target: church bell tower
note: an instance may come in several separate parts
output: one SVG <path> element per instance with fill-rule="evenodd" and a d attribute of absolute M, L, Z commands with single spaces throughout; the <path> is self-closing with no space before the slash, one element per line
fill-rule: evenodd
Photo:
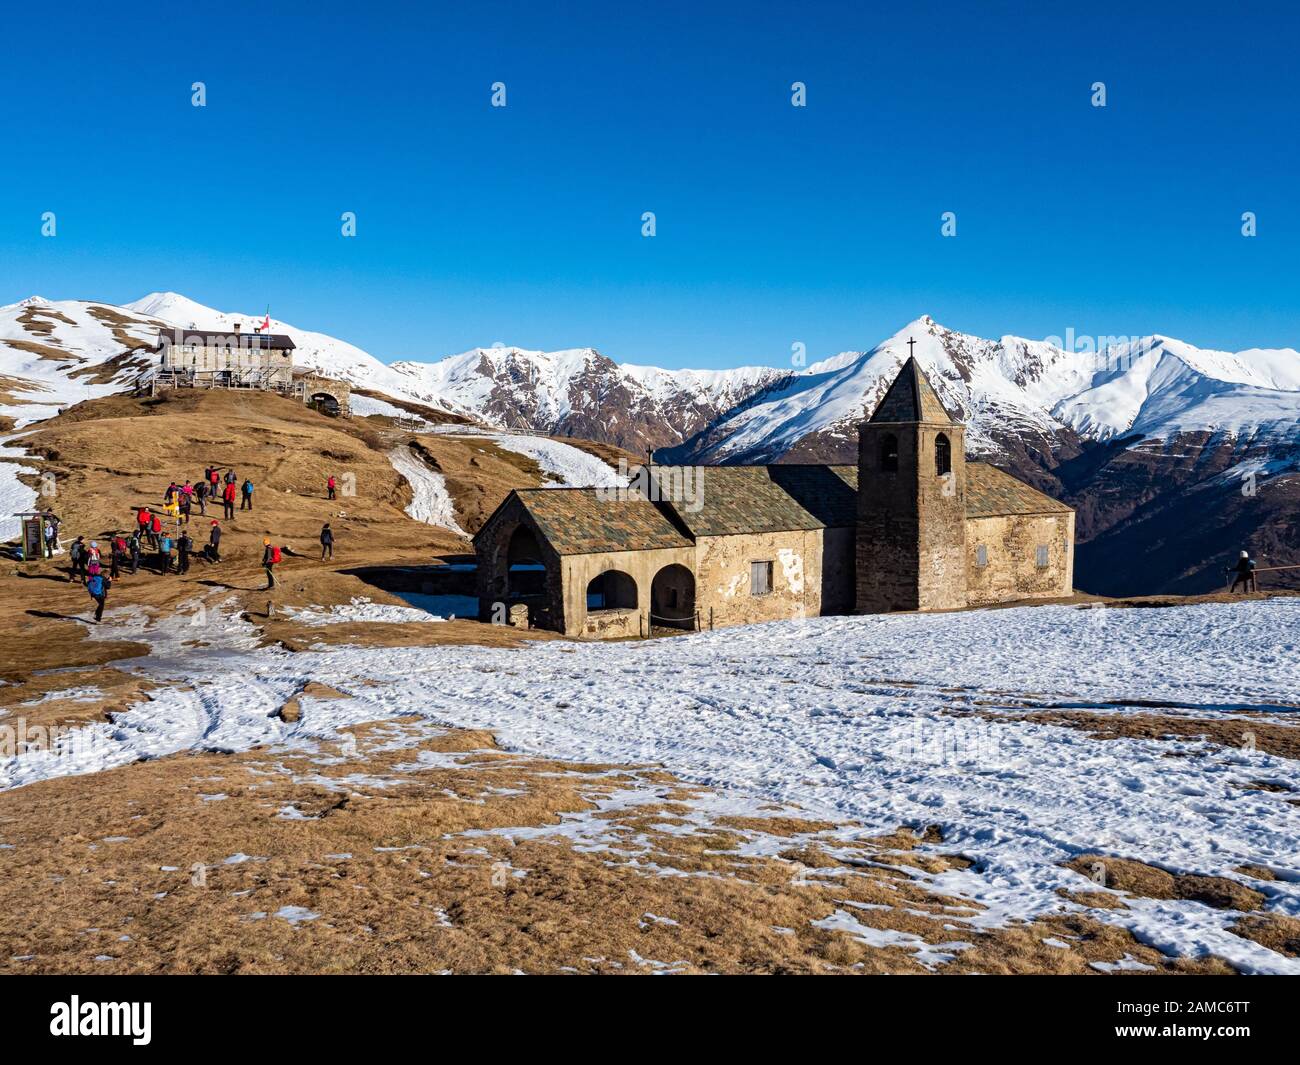
<path fill-rule="evenodd" d="M 914 358 L 910 355 L 870 418 L 859 427 L 859 481 L 856 532 L 856 609 L 857 613 L 952 609 L 966 606 L 965 492 L 964 427 L 951 419 Z"/>

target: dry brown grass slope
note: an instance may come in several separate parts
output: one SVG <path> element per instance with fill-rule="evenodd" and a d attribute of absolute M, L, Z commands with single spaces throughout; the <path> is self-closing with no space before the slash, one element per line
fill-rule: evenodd
<path fill-rule="evenodd" d="M 422 460 L 445 473 L 462 528 L 473 531 L 512 488 L 541 483 L 536 464 L 484 440 L 427 434 L 418 438 L 379 419 L 331 419 L 283 397 L 258 392 L 172 392 L 155 398 L 116 396 L 84 402 L 37 426 L 22 438 L 43 475 L 54 475 L 57 495 L 43 499 L 63 520 L 63 534 L 103 540 L 116 530 L 130 530 L 138 506 L 160 506 L 168 482 L 199 478 L 208 463 L 232 468 L 255 483 L 254 511 L 238 512 L 232 521 L 220 519 L 221 507 L 209 504 L 207 517 L 194 514 L 189 527 L 197 546 L 206 542 L 212 517 L 223 521 L 222 564 L 209 565 L 197 558 L 187 576 L 125 575 L 114 585 L 109 606 L 136 604 L 165 611 L 194 598 L 223 592 L 236 595 L 245 611 L 264 616 L 267 606 L 343 603 L 358 595 L 398 602 L 350 572 L 358 567 L 428 565 L 469 552 L 468 541 L 450 531 L 413 520 L 404 511 L 413 493 L 393 467 L 388 453 L 413 444 Z M 66 556 L 49 563 L 0 562 L 0 642 L 23 653 L 9 655 L 1 670 L 12 678 L 34 670 L 107 661 L 144 650 L 130 645 L 90 644 L 83 639 L 90 600 L 79 586 L 66 582 Z M 399 643 L 428 639 L 496 642 L 514 638 L 488 626 L 461 621 L 448 626 L 391 626 L 387 635 Z M 260 563 L 264 537 L 293 549 L 277 572 L 279 587 L 268 597 Z M 335 532 L 334 562 L 320 563 L 318 535 L 327 520 Z M 332 501 L 326 499 L 326 478 L 332 473 L 356 491 Z"/>

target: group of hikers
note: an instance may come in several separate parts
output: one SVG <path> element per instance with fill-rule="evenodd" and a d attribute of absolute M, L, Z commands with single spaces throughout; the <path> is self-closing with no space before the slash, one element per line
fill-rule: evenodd
<path fill-rule="evenodd" d="M 195 506 L 201 516 L 206 516 L 208 503 L 221 504 L 224 519 L 233 519 L 235 515 L 235 500 L 240 499 L 239 510 L 253 511 L 254 484 L 247 476 L 241 484 L 233 468 L 223 468 L 227 471 L 222 475 L 223 467 L 211 466 L 206 468 L 202 477 L 195 484 L 187 480 L 180 486 L 173 480 L 164 493 L 163 512 L 184 525 L 188 525 Z"/>
<path fill-rule="evenodd" d="M 138 573 L 147 550 L 153 554 L 155 571 L 160 575 L 188 573 L 195 545 L 188 528 L 194 506 L 205 517 L 207 502 L 220 498 L 223 506 L 223 519 L 233 519 L 235 496 L 241 497 L 240 511 L 253 509 L 254 485 L 247 477 L 240 485 L 232 468 L 222 477 L 220 467 L 208 467 L 198 483 L 172 481 L 165 491 L 161 511 L 143 505 L 135 510 L 136 528 L 128 535 L 114 531 L 104 549 L 96 539 L 87 544 L 84 536 L 77 536 L 69 546 L 70 581 L 80 581 L 96 604 L 95 621 L 101 620 L 111 585 L 127 567 L 132 575 Z M 264 536 L 261 564 L 266 574 L 268 591 L 276 586 L 275 569 L 282 561 L 283 549 Z M 223 532 L 220 520 L 213 518 L 210 523 L 207 541 L 201 552 L 208 563 L 221 563 L 220 547 Z M 51 513 L 45 519 L 43 530 L 47 558 L 52 558 L 58 544 L 59 519 Z M 321 560 L 332 560 L 334 537 L 330 522 L 325 522 L 320 532 Z M 327 483 L 327 498 L 336 499 L 337 480 L 331 474 Z M 176 536 L 170 529 L 175 522 Z"/>

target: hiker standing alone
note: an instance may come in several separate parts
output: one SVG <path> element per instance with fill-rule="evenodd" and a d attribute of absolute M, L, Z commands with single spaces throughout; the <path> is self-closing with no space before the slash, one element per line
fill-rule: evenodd
<path fill-rule="evenodd" d="M 253 498 L 254 486 L 250 479 L 246 478 L 241 487 L 241 511 L 246 509 L 250 511 L 253 509 Z"/>
<path fill-rule="evenodd" d="M 1242 585 L 1245 592 L 1257 591 L 1256 564 L 1254 560 L 1249 557 L 1248 551 L 1242 549 L 1235 567 L 1230 567 L 1226 572 L 1235 573 L 1229 594 L 1237 592 L 1238 583 Z"/>
<path fill-rule="evenodd" d="M 332 561 L 333 539 L 333 535 L 330 523 L 326 522 L 323 526 L 320 535 L 320 542 L 322 546 L 321 559 L 323 562 L 327 558 Z"/>
<path fill-rule="evenodd" d="M 269 538 L 264 538 L 264 553 L 262 563 L 267 575 L 267 582 L 266 591 L 274 588 L 276 583 L 273 569 L 281 560 L 281 550 L 279 546 L 272 545 Z"/>
<path fill-rule="evenodd" d="M 327 500 L 336 500 L 337 482 L 335 476 L 331 474 L 328 478 L 327 483 Z"/>
<path fill-rule="evenodd" d="M 193 542 L 187 531 L 183 531 L 178 541 L 178 573 L 183 575 L 188 572 L 190 561 L 190 556 L 193 546 Z"/>
<path fill-rule="evenodd" d="M 214 520 L 211 523 L 211 527 L 208 545 L 208 556 L 211 562 L 218 563 L 221 561 L 220 556 L 220 543 L 222 531 L 218 521 Z"/>

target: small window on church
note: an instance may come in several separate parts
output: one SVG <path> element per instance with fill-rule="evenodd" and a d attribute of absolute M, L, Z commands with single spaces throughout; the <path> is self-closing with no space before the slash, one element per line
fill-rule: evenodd
<path fill-rule="evenodd" d="M 936 473 L 939 477 L 951 473 L 951 446 L 948 437 L 941 432 L 935 439 L 935 451 Z"/>
<path fill-rule="evenodd" d="M 1049 547 L 1046 545 L 1039 545 L 1036 550 L 1036 563 L 1039 568 L 1046 568 L 1049 564 Z"/>
<path fill-rule="evenodd" d="M 772 589 L 773 565 L 772 561 L 751 562 L 751 596 L 760 596 L 770 594 Z"/>
<path fill-rule="evenodd" d="M 988 551 L 987 546 L 983 544 L 978 544 L 976 550 L 976 566 L 982 568 L 988 566 Z"/>
<path fill-rule="evenodd" d="M 897 436 L 893 434 L 886 434 L 880 439 L 880 467 L 883 472 L 897 472 L 899 467 L 899 444 Z"/>

